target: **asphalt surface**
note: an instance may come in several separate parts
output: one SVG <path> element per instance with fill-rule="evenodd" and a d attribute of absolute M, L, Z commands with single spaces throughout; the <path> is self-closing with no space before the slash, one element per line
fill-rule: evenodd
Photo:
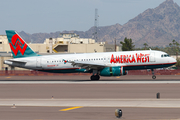
<path fill-rule="evenodd" d="M 118 120 L 116 119 L 114 111 L 118 108 L 114 107 L 85 107 L 73 110 L 65 111 L 59 111 L 67 107 L 18 107 L 14 108 L 8 107 L 1 107 L 0 112 L 0 119 L 3 120 Z M 123 113 L 122 117 L 119 119 L 128 120 L 176 120 L 180 119 L 180 109 L 172 108 L 167 109 L 157 108 L 121 108 Z"/>
<path fill-rule="evenodd" d="M 86 99 L 86 98 L 91 99 L 102 99 L 100 98 L 107 99 L 152 99 L 156 98 L 156 94 L 159 92 L 162 99 L 180 99 L 180 84 L 75 84 L 71 83 L 73 84 L 0 84 L 0 99 L 48 99 L 52 97 L 52 96 L 57 99 L 72 99 L 76 98 L 77 99 L 81 98 Z"/>
<path fill-rule="evenodd" d="M 119 108 L 123 110 L 123 115 L 121 119 L 134 120 L 146 119 L 147 120 L 157 120 L 180 119 L 180 93 L 179 95 L 180 87 L 180 76 L 170 75 L 172 76 L 157 76 L 157 80 L 152 80 L 150 76 L 126 76 L 110 78 L 106 78 L 102 77 L 101 81 L 90 81 L 88 76 L 20 76 L 0 76 L 0 120 L 61 120 L 74 120 L 78 119 L 87 120 L 85 119 L 92 120 L 96 119 L 99 120 L 104 120 L 117 119 L 114 114 L 115 114 L 115 109 Z M 80 106 L 80 108 L 67 110 L 68 111 L 62 111 L 60 110 Z M 159 91 L 160 95 L 160 99 L 156 99 L 156 95 Z M 46 82 L 48 81 L 53 81 L 47 84 Z M 13 108 L 13 103 L 15 105 Z"/>

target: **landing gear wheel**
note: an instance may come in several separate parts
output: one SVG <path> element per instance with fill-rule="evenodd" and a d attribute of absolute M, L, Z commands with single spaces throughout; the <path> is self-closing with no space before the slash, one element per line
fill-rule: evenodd
<path fill-rule="evenodd" d="M 98 75 L 96 75 L 96 80 L 99 80 L 100 78 L 100 76 Z"/>
<path fill-rule="evenodd" d="M 92 80 L 94 80 L 94 75 L 93 75 L 89 78 Z"/>
<path fill-rule="evenodd" d="M 100 76 L 98 75 L 93 75 L 89 78 L 92 80 L 99 80 L 100 78 Z"/>
<path fill-rule="evenodd" d="M 154 74 L 154 69 L 151 69 L 153 77 L 152 75 L 152 79 L 156 79 L 156 76 Z"/>
<path fill-rule="evenodd" d="M 156 76 L 154 75 L 153 74 L 152 79 L 156 79 Z"/>

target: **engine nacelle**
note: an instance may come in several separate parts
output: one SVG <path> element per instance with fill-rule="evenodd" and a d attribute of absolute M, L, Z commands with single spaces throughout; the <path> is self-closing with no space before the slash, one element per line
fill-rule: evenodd
<path fill-rule="evenodd" d="M 118 66 L 116 67 L 107 67 L 101 70 L 100 73 L 101 76 L 118 76 L 127 75 L 127 72 L 123 70 L 123 67 Z"/>

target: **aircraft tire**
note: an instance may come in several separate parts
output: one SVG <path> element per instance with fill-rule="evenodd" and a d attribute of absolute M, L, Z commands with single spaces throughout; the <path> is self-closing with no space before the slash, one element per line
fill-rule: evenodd
<path fill-rule="evenodd" d="M 89 78 L 92 80 L 99 80 L 100 78 L 100 76 L 98 75 L 93 75 Z"/>
<path fill-rule="evenodd" d="M 99 75 L 95 75 L 97 81 L 98 79 L 99 81 L 100 77 Z"/>
<path fill-rule="evenodd" d="M 152 79 L 156 79 L 156 76 L 154 75 L 153 74 Z"/>
<path fill-rule="evenodd" d="M 94 80 L 94 75 L 93 75 L 89 78 L 92 80 Z"/>

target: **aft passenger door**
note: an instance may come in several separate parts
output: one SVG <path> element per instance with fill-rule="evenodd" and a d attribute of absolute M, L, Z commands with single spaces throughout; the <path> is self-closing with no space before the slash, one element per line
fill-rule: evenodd
<path fill-rule="evenodd" d="M 37 68 L 41 68 L 42 67 L 41 62 L 41 57 L 37 57 L 36 60 L 36 66 Z"/>

